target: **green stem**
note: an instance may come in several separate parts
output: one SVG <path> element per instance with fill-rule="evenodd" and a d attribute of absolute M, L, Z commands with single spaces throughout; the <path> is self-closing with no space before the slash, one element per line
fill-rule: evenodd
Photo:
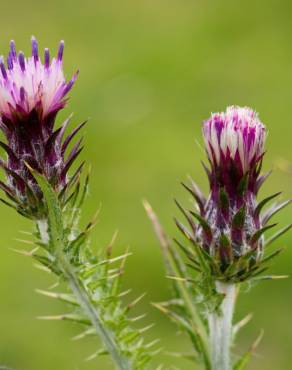
<path fill-rule="evenodd" d="M 231 370 L 232 368 L 230 350 L 232 342 L 232 322 L 237 293 L 237 286 L 234 284 L 223 283 L 217 281 L 216 286 L 217 292 L 225 295 L 220 308 L 220 312 L 211 312 L 208 317 L 210 337 L 210 343 L 212 367 L 212 370 Z"/>
<path fill-rule="evenodd" d="M 89 318 L 97 333 L 102 340 L 115 363 L 118 369 L 123 370 L 133 370 L 129 360 L 121 355 L 117 344 L 110 331 L 105 326 L 100 318 L 96 309 L 93 305 L 89 296 L 81 281 L 76 275 L 74 270 L 62 252 L 58 252 L 58 259 L 59 265 L 72 291 L 88 318 Z M 47 229 L 47 220 L 42 220 L 37 222 L 41 237 L 43 242 L 47 243 L 49 241 L 49 237 Z"/>

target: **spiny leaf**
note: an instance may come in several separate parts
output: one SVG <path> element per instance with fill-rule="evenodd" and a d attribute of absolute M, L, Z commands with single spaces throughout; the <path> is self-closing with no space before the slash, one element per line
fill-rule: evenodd
<path fill-rule="evenodd" d="M 228 210 L 229 208 L 229 197 L 225 190 L 223 189 L 225 188 L 220 188 L 219 195 L 220 207 L 224 210 Z"/>
<path fill-rule="evenodd" d="M 133 307 L 137 305 L 138 301 L 139 302 L 145 297 L 146 293 L 141 294 L 138 298 L 137 298 L 127 305 L 126 310 L 127 312 L 133 308 Z"/>
<path fill-rule="evenodd" d="M 80 189 L 80 181 L 78 180 L 72 192 L 63 202 L 64 207 L 69 204 L 71 205 L 71 208 L 74 208 L 74 206 L 78 197 Z"/>
<path fill-rule="evenodd" d="M 206 202 L 206 198 L 202 192 L 199 187 L 196 183 L 192 178 L 191 176 L 188 176 L 188 178 L 191 184 L 191 186 L 193 190 L 197 195 L 200 199 L 202 203 L 203 206 Z"/>
<path fill-rule="evenodd" d="M 60 206 L 56 195 L 51 187 L 44 177 L 35 171 L 33 169 L 29 168 L 33 175 L 36 179 L 45 197 L 48 204 L 48 208 L 49 232 L 52 243 L 56 249 L 56 253 L 60 253 L 64 246 L 64 241 L 63 220 Z"/>
<path fill-rule="evenodd" d="M 264 227 L 263 227 L 255 232 L 251 238 L 251 244 L 253 244 L 257 242 L 264 233 L 265 232 L 270 229 L 276 226 L 277 225 L 276 223 L 274 224 L 268 225 Z"/>
<path fill-rule="evenodd" d="M 193 237 L 186 227 L 179 221 L 175 218 L 174 219 L 175 223 L 180 231 L 181 231 L 184 236 L 189 240 L 193 240 Z"/>
<path fill-rule="evenodd" d="M 248 324 L 251 320 L 253 316 L 253 314 L 249 314 L 246 316 L 241 320 L 233 326 L 233 337 L 235 337 L 242 328 Z"/>
<path fill-rule="evenodd" d="M 267 246 L 271 244 L 281 236 L 291 229 L 292 225 L 292 224 L 291 224 L 281 229 L 273 235 L 265 242 L 265 246 Z"/>
<path fill-rule="evenodd" d="M 165 259 L 168 273 L 171 275 L 179 276 L 181 273 L 181 268 L 179 265 L 182 263 L 179 257 L 173 253 L 174 251 L 166 235 L 161 227 L 155 214 L 152 209 L 148 203 L 144 204 L 147 212 L 153 224 L 156 233 L 159 239 Z M 185 283 L 180 281 L 176 281 L 174 286 L 175 290 L 175 296 L 181 298 L 185 305 L 185 309 L 189 314 L 192 319 L 193 325 L 197 325 L 196 326 L 201 335 L 205 348 L 207 348 L 207 335 L 205 327 L 198 313 L 193 300 L 192 294 L 189 290 Z M 176 220 L 177 225 L 185 235 L 184 225 L 182 225 Z M 204 260 L 202 263 L 206 263 Z"/>
<path fill-rule="evenodd" d="M 141 315 L 131 318 L 129 318 L 129 321 L 134 322 L 140 321 L 141 320 L 145 318 L 147 314 L 141 314 Z"/>
<path fill-rule="evenodd" d="M 196 259 L 197 256 L 194 253 L 191 249 L 186 247 L 175 238 L 174 237 L 174 241 L 187 257 L 189 259 L 198 267 L 200 266 L 199 262 Z"/>
<path fill-rule="evenodd" d="M 87 122 L 87 120 L 77 126 L 67 137 L 64 141 L 63 145 L 62 146 L 62 154 L 63 156 L 69 144 L 73 138 L 78 132 Z"/>
<path fill-rule="evenodd" d="M 252 281 L 269 280 L 274 280 L 285 279 L 289 277 L 289 275 L 266 275 L 264 276 L 253 277 L 252 280 Z"/>
<path fill-rule="evenodd" d="M 260 265 L 261 265 L 268 262 L 269 261 L 278 255 L 283 251 L 283 248 L 279 249 L 276 250 L 272 253 L 266 256 L 260 261 Z"/>
<path fill-rule="evenodd" d="M 176 274 L 180 274 L 185 275 L 185 268 L 182 260 L 177 252 L 170 242 L 158 220 L 156 215 L 148 202 L 144 201 L 144 206 L 147 213 L 153 225 L 156 234 L 160 243 L 161 248 L 164 261 L 166 268 L 168 274 L 172 275 Z M 177 221 L 177 225 L 181 230 L 184 234 L 186 236 L 185 232 L 187 231 L 182 224 Z M 173 284 L 174 294 L 176 295 L 180 294 L 178 293 L 179 287 L 175 284 Z"/>
<path fill-rule="evenodd" d="M 62 171 L 60 176 L 66 176 L 66 175 L 68 172 L 73 163 L 76 159 L 83 149 L 83 147 L 82 147 L 77 150 L 78 147 L 80 143 L 80 140 L 74 147 L 68 157 L 65 163 L 64 169 Z"/>
<path fill-rule="evenodd" d="M 154 230 L 162 248 L 163 248 L 163 251 L 168 249 L 169 245 L 169 242 L 166 235 L 159 222 L 157 217 L 148 201 L 144 200 L 143 203 L 143 205 L 148 216 L 154 228 Z"/>
<path fill-rule="evenodd" d="M 55 263 L 56 262 L 43 255 L 34 254 L 31 256 L 43 265 L 48 268 L 52 271 L 57 275 L 61 275 L 61 271 Z"/>
<path fill-rule="evenodd" d="M 230 239 L 229 239 L 227 235 L 223 234 L 221 234 L 219 242 L 220 246 L 220 250 L 219 252 L 226 256 L 227 256 L 228 260 L 231 261 L 233 257 L 233 252 Z"/>
<path fill-rule="evenodd" d="M 244 354 L 235 364 L 233 368 L 233 370 L 243 370 L 246 366 L 248 362 L 258 346 L 262 339 L 263 335 L 263 331 L 262 330 L 260 334 L 257 338 L 253 343 L 250 348 L 249 351 Z"/>
<path fill-rule="evenodd" d="M 196 184 L 192 181 L 191 184 L 192 184 L 192 188 L 188 187 L 186 184 L 182 183 L 181 183 L 184 188 L 193 196 L 197 203 L 201 212 L 205 211 L 204 210 L 205 203 L 205 199 L 203 195 Z"/>
<path fill-rule="evenodd" d="M 209 240 L 211 240 L 213 236 L 212 237 L 212 232 L 211 228 L 206 220 L 201 216 L 195 212 L 191 211 L 189 212 L 198 220 L 206 235 Z"/>
<path fill-rule="evenodd" d="M 102 265 L 109 264 L 122 260 L 132 255 L 132 253 L 128 253 L 130 252 L 124 254 L 110 259 L 106 259 L 99 262 L 98 265 Z"/>
<path fill-rule="evenodd" d="M 202 341 L 202 339 L 198 331 L 196 331 L 195 327 L 185 319 L 176 313 L 163 307 L 162 307 L 158 304 L 153 304 L 154 306 L 163 312 L 167 315 L 175 322 L 184 329 L 186 330 L 190 337 L 192 341 L 194 346 L 200 355 L 202 355 L 206 368 L 206 370 L 210 370 L 211 368 L 210 361 L 207 353 Z"/>
<path fill-rule="evenodd" d="M 243 227 L 245 219 L 246 209 L 246 208 L 244 204 L 237 212 L 234 216 L 232 222 L 232 227 L 236 229 L 241 229 Z"/>
<path fill-rule="evenodd" d="M 281 192 L 278 192 L 274 194 L 268 197 L 267 197 L 260 202 L 257 206 L 255 210 L 255 215 L 256 217 L 259 216 L 260 213 L 263 208 L 268 202 L 281 194 Z"/>
<path fill-rule="evenodd" d="M 247 274 L 241 277 L 243 278 L 240 279 L 244 280 L 248 278 L 253 280 L 254 281 L 258 278 L 261 274 L 269 269 L 269 266 L 265 267 L 259 268 L 259 266 L 256 266 L 255 270 L 253 270 L 249 272 L 247 272 Z"/>
<path fill-rule="evenodd" d="M 14 209 L 15 210 L 17 210 L 17 207 L 16 206 L 9 202 L 8 202 L 2 198 L 0 198 L 0 201 L 7 206 Z"/>
<path fill-rule="evenodd" d="M 89 181 L 91 172 L 91 167 L 88 168 L 88 173 L 87 173 L 83 187 L 83 190 L 77 207 L 80 209 L 83 204 L 87 194 L 88 194 L 89 185 Z"/>
<path fill-rule="evenodd" d="M 154 322 L 153 324 L 148 325 L 138 330 L 140 334 L 141 334 L 149 330 L 154 326 L 155 326 Z"/>
<path fill-rule="evenodd" d="M 266 180 L 270 175 L 272 172 L 271 170 L 267 172 L 261 176 L 259 178 L 256 184 L 256 193 L 258 192 L 260 188 Z"/>
<path fill-rule="evenodd" d="M 75 314 L 66 314 L 68 313 L 60 315 L 44 316 L 40 316 L 37 318 L 41 320 L 66 321 L 71 321 L 82 324 L 90 326 L 91 324 L 91 323 L 88 319 L 81 315 Z"/>
<path fill-rule="evenodd" d="M 202 160 L 201 163 L 207 175 L 208 179 L 212 178 L 211 177 L 211 172 L 207 166 Z"/>
<path fill-rule="evenodd" d="M 174 199 L 175 203 L 185 217 L 189 224 L 192 229 L 192 230 L 194 234 L 196 230 L 196 226 L 189 214 L 187 213 L 177 200 L 175 200 Z"/>
<path fill-rule="evenodd" d="M 243 196 L 247 188 L 248 184 L 249 177 L 247 172 L 242 178 L 238 186 L 237 191 L 238 194 L 241 198 Z"/>
<path fill-rule="evenodd" d="M 58 299 L 67 303 L 77 306 L 79 306 L 79 305 L 74 296 L 70 294 L 62 293 L 58 293 L 49 291 L 45 291 L 40 289 L 36 289 L 36 292 L 43 295 L 51 298 Z"/>
<path fill-rule="evenodd" d="M 97 351 L 91 355 L 86 358 L 85 361 L 91 361 L 95 359 L 97 357 L 103 356 L 104 355 L 108 355 L 108 351 L 104 349 L 101 349 Z"/>
<path fill-rule="evenodd" d="M 164 352 L 168 355 L 176 358 L 180 358 L 188 360 L 196 363 L 200 363 L 200 360 L 196 354 L 192 353 L 188 353 L 172 352 Z"/>
<path fill-rule="evenodd" d="M 292 200 L 290 198 L 289 200 L 282 202 L 278 204 L 276 204 L 270 208 L 263 214 L 262 221 L 263 225 L 265 225 L 271 218 L 272 217 L 281 210 L 291 203 Z"/>
<path fill-rule="evenodd" d="M 96 331 L 92 327 L 88 329 L 87 329 L 81 333 L 73 337 L 72 340 L 76 341 L 84 338 L 88 336 L 95 335 L 96 335 Z"/>

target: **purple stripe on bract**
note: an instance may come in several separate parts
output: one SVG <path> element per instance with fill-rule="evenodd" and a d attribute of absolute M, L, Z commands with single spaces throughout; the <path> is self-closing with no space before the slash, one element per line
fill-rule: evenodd
<path fill-rule="evenodd" d="M 17 59 L 17 55 L 16 51 L 15 44 L 14 40 L 11 40 L 10 45 L 10 49 L 12 58 L 15 60 Z"/>
<path fill-rule="evenodd" d="M 31 38 L 32 50 L 32 56 L 34 57 L 34 61 L 37 62 L 39 58 L 38 53 L 38 44 L 35 38 L 33 37 Z"/>
<path fill-rule="evenodd" d="M 9 53 L 7 59 L 7 66 L 9 70 L 12 70 L 13 68 L 13 60 L 11 54 L 12 53 Z"/>
<path fill-rule="evenodd" d="M 20 90 L 20 101 L 23 102 L 24 102 L 25 98 L 25 91 L 24 87 L 21 87 Z"/>
<path fill-rule="evenodd" d="M 255 144 L 254 141 L 255 141 L 256 129 L 255 127 L 251 128 L 250 128 L 247 138 L 247 150 L 250 151 L 250 150 L 253 146 Z"/>
<path fill-rule="evenodd" d="M 7 80 L 7 74 L 3 61 L 0 62 L 0 67 L 2 75 L 5 80 Z"/>
<path fill-rule="evenodd" d="M 215 126 L 217 134 L 218 142 L 220 142 L 221 133 L 223 129 L 224 125 L 223 121 L 220 119 L 216 119 L 215 122 Z"/>
<path fill-rule="evenodd" d="M 66 84 L 64 89 L 62 93 L 62 97 L 63 97 L 70 91 L 76 80 L 79 73 L 79 71 L 77 71 L 69 82 Z"/>
<path fill-rule="evenodd" d="M 47 47 L 44 51 L 44 58 L 45 68 L 47 68 L 48 69 L 50 65 L 50 55 L 49 50 Z"/>
<path fill-rule="evenodd" d="M 20 67 L 23 72 L 25 71 L 25 58 L 23 52 L 19 52 L 18 59 Z"/>
<path fill-rule="evenodd" d="M 64 43 L 63 39 L 60 43 L 58 51 L 58 60 L 61 61 L 62 61 L 64 49 Z"/>

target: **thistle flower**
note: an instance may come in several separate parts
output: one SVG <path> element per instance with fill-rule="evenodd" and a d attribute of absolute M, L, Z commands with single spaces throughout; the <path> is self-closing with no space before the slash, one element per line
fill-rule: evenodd
<path fill-rule="evenodd" d="M 45 211 L 42 199 L 42 193 L 28 167 L 42 174 L 48 181 L 56 192 L 63 195 L 69 184 L 68 171 L 74 161 L 80 152 L 80 141 L 74 146 L 69 155 L 65 158 L 65 152 L 72 139 L 84 123 L 79 126 L 63 140 L 65 131 L 70 119 L 66 120 L 60 128 L 54 129 L 56 116 L 59 110 L 65 106 L 67 100 L 66 96 L 72 87 L 77 77 L 77 72 L 67 83 L 64 76 L 62 64 L 64 44 L 61 40 L 57 56 L 50 61 L 50 54 L 47 48 L 44 52 L 44 61 L 43 64 L 38 53 L 38 45 L 36 39 L 32 37 L 32 52 L 30 57 L 26 58 L 22 52 L 16 53 L 15 44 L 11 41 L 6 68 L 2 57 L 0 64 L 0 116 L 1 120 L 0 127 L 6 137 L 7 143 L 0 142 L 0 144 L 7 154 L 7 160 L 1 160 L 1 165 L 5 170 L 7 177 L 7 183 L 0 183 L 1 187 L 13 202 L 13 206 L 17 208 L 19 212 L 28 217 L 39 219 L 44 217 Z M 75 178 L 81 170 L 82 165 L 77 171 Z"/>
<path fill-rule="evenodd" d="M 224 187 L 232 199 L 236 195 L 238 185 L 244 176 L 249 172 L 249 190 L 256 195 L 258 189 L 256 182 L 258 175 L 256 170 L 257 166 L 261 161 L 264 154 L 264 147 L 266 135 L 266 129 L 259 119 L 256 113 L 249 108 L 228 107 L 226 112 L 213 114 L 210 119 L 204 122 L 203 127 L 203 134 L 208 158 L 211 165 L 211 190 L 214 194 L 220 187 Z"/>
<path fill-rule="evenodd" d="M 21 51 L 17 56 L 13 41 L 7 60 L 7 69 L 1 59 L 0 63 L 0 127 L 6 138 L 7 143 L 0 142 L 0 146 L 7 152 L 7 159 L 0 162 L 7 175 L 7 183 L 0 182 L 0 186 L 12 202 L 2 201 L 17 209 L 18 212 L 34 221 L 36 228 L 34 235 L 35 248 L 29 252 L 30 256 L 68 286 L 70 293 L 41 291 L 44 295 L 62 300 L 72 306 L 72 312 L 56 316 L 48 316 L 44 319 L 53 319 L 66 318 L 85 325 L 85 331 L 76 337 L 82 338 L 94 334 L 100 336 L 102 347 L 93 354 L 90 359 L 106 354 L 111 356 L 117 368 L 125 370 L 144 369 L 157 351 L 152 348 L 156 341 L 146 344 L 141 334 L 151 327 L 133 328 L 130 323 L 139 320 L 142 316 L 132 319 L 128 317 L 129 310 L 137 304 L 140 298 L 124 307 L 120 299 L 128 292 L 120 292 L 120 281 L 129 252 L 116 256 L 111 255 L 115 236 L 107 247 L 98 251 L 90 247 L 89 235 L 96 222 L 96 215 L 83 229 L 79 228 L 79 217 L 88 191 L 89 181 L 89 173 L 84 180 L 80 180 L 83 162 L 69 178 L 68 171 L 81 150 L 79 140 L 66 157 L 65 153 L 73 138 L 85 123 L 81 124 L 65 137 L 65 131 L 70 120 L 70 117 L 59 128 L 55 128 L 56 114 L 66 105 L 66 96 L 73 85 L 77 74 L 67 83 L 65 79 L 62 67 L 64 43 L 61 41 L 57 57 L 50 62 L 49 51 L 45 49 L 43 64 L 39 58 L 37 41 L 32 38 L 32 56 L 26 59 Z"/>
<path fill-rule="evenodd" d="M 207 199 L 203 196 L 196 184 L 192 183 L 191 187 L 183 185 L 191 192 L 198 204 L 199 212 L 187 212 L 179 205 L 191 225 L 192 231 L 188 232 L 178 221 L 177 224 L 187 237 L 200 247 L 203 254 L 211 257 L 210 262 L 213 275 L 220 280 L 242 281 L 258 272 L 263 253 L 264 241 L 263 233 L 273 225 L 266 225 L 272 215 L 288 203 L 287 201 L 268 210 L 265 214 L 261 213 L 263 206 L 271 199 L 280 193 L 275 194 L 258 203 L 256 197 L 261 186 L 268 174 L 260 175 L 264 153 L 266 129 L 256 113 L 249 108 L 231 107 L 227 108 L 226 112 L 212 114 L 211 118 L 203 123 L 203 135 L 210 168 L 205 167 L 209 180 L 210 192 Z M 195 224 L 193 217 L 200 223 Z"/>

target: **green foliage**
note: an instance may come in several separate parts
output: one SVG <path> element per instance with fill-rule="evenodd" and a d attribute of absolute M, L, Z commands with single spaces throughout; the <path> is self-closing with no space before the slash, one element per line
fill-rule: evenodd
<path fill-rule="evenodd" d="M 250 359 L 257 348 L 261 341 L 263 336 L 263 332 L 260 333 L 260 334 L 252 344 L 249 350 L 240 357 L 234 365 L 233 368 L 233 370 L 241 370 L 245 369 Z"/>
<path fill-rule="evenodd" d="M 282 251 L 282 248 L 264 257 L 264 253 L 267 246 L 291 229 L 292 225 L 291 223 L 273 234 L 269 239 L 265 240 L 264 233 L 278 224 L 266 224 L 278 212 L 291 203 L 290 200 L 271 205 L 267 210 L 263 211 L 264 207 L 273 199 L 282 194 L 279 192 L 263 199 L 255 208 L 254 213 L 255 217 L 260 219 L 260 222 L 263 226 L 257 229 L 246 237 L 245 245 L 241 246 L 244 251 L 239 256 L 233 253 L 232 238 L 232 234 L 227 227 L 225 231 L 221 230 L 221 235 L 216 248 L 208 253 L 199 244 L 197 228 L 201 228 L 204 236 L 212 246 L 213 232 L 211 225 L 202 215 L 195 211 L 185 209 L 179 202 L 175 200 L 176 204 L 189 225 L 189 228 L 175 218 L 175 222 L 182 235 L 188 240 L 188 245 L 184 246 L 177 242 L 190 261 L 189 267 L 204 275 L 203 280 L 217 280 L 235 284 L 247 281 L 257 281 L 261 279 L 276 279 L 286 277 L 284 276 L 261 276 L 268 268 L 267 264 Z M 247 211 L 245 203 L 232 217 L 231 222 L 231 226 L 232 230 L 239 233 L 243 232 L 245 223 L 247 222 Z M 196 184 L 190 179 L 191 186 L 183 185 L 193 197 L 196 203 L 197 209 L 203 210 L 205 198 Z M 229 201 L 227 193 L 222 189 L 220 189 L 219 196 L 219 205 L 223 211 L 228 207 Z M 245 175 L 242 179 L 238 187 L 238 192 L 243 194 L 246 190 L 249 175 Z M 259 251 L 258 243 L 262 244 Z M 266 175 L 261 176 L 266 179 Z"/>
<path fill-rule="evenodd" d="M 194 348 L 194 353 L 190 355 L 184 356 L 184 354 L 180 354 L 181 356 L 203 365 L 205 369 L 210 370 L 211 366 L 208 342 L 208 328 L 205 316 L 205 304 L 216 310 L 221 297 L 217 296 L 213 280 L 205 281 L 194 280 L 190 278 L 185 264 L 183 260 L 167 237 L 150 205 L 146 202 L 144 202 L 145 209 L 154 227 L 156 234 L 159 239 L 161 245 L 166 267 L 167 273 L 171 280 L 172 293 L 173 297 L 168 301 L 153 304 L 155 307 L 165 314 L 174 322 L 178 325 L 178 327 L 187 333 Z M 190 251 L 177 242 L 185 253 L 191 258 L 193 258 Z M 193 264 L 200 270 L 200 266 L 197 261 Z M 204 268 L 208 269 L 208 264 L 203 264 Z M 204 260 L 200 253 L 200 257 Z"/>
<path fill-rule="evenodd" d="M 206 319 L 208 314 L 216 313 L 219 317 L 222 313 L 220 307 L 225 295 L 217 292 L 215 284 L 214 272 L 218 278 L 220 274 L 220 268 L 215 259 L 211 258 L 203 249 L 199 247 L 189 231 L 179 221 L 175 220 L 179 229 L 190 242 L 190 246 L 186 246 L 176 239 L 174 241 L 190 263 L 185 262 L 165 233 L 150 205 L 145 201 L 144 206 L 153 226 L 161 246 L 168 276 L 171 280 L 172 298 L 168 301 L 153 304 L 153 305 L 170 318 L 183 331 L 188 335 L 193 345 L 194 353 L 188 354 L 173 354 L 195 362 L 207 370 L 211 369 L 211 360 L 209 340 L 209 327 Z M 265 256 L 260 263 L 255 263 L 248 273 L 242 274 L 242 280 L 257 281 L 257 280 L 285 278 L 287 276 L 261 275 L 269 267 L 265 265 L 283 250 L 278 249 Z M 262 337 L 262 332 L 246 353 L 245 353 L 235 362 L 233 370 L 243 370 L 257 347 Z M 251 259 L 253 250 L 238 259 L 237 264 L 233 264 L 227 273 L 231 278 L 237 276 L 240 269 L 244 270 L 244 266 Z M 238 323 L 233 325 L 233 340 L 240 329 L 251 320 L 250 314 Z M 244 210 L 243 206 L 234 217 L 236 223 L 240 223 Z M 229 239 L 223 237 L 220 244 L 225 248 L 229 248 Z M 208 231 L 207 227 L 202 219 L 196 215 L 197 222 Z M 187 212 L 176 202 L 180 209 L 189 221 Z M 232 283 L 241 283 L 240 279 L 231 279 Z M 222 277 L 223 283 L 226 278 Z M 192 228 L 193 224 L 189 222 Z"/>
<path fill-rule="evenodd" d="M 84 328 L 82 333 L 76 337 L 80 338 L 98 334 L 102 340 L 102 348 L 97 350 L 89 359 L 106 354 L 110 354 L 115 362 L 117 367 L 124 370 L 136 370 L 145 369 L 152 358 L 159 350 L 155 349 L 156 340 L 145 344 L 142 334 L 152 326 L 137 329 L 133 323 L 144 317 L 129 318 L 129 312 L 138 302 L 140 298 L 126 305 L 122 304 L 122 297 L 128 293 L 121 290 L 121 278 L 123 274 L 126 260 L 130 254 L 127 250 L 123 255 L 113 256 L 113 245 L 115 236 L 109 245 L 102 250 L 94 252 L 88 242 L 89 235 L 96 222 L 96 217 L 82 230 L 78 230 L 78 221 L 80 210 L 86 196 L 88 185 L 88 176 L 83 187 L 78 178 L 74 190 L 66 202 L 66 207 L 61 209 L 60 202 L 52 188 L 42 176 L 34 172 L 33 174 L 43 192 L 47 209 L 48 219 L 38 222 L 37 232 L 35 233 L 37 249 L 32 251 L 31 255 L 47 269 L 55 274 L 71 288 L 71 292 L 39 291 L 40 293 L 52 298 L 58 299 L 71 306 L 71 311 L 62 315 L 42 317 L 44 319 L 67 320 L 81 324 Z"/>

